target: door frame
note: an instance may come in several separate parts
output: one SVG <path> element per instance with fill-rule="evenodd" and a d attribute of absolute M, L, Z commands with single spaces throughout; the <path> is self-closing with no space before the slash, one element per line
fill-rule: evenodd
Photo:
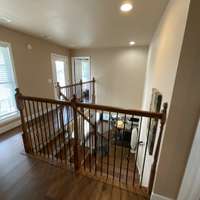
<path fill-rule="evenodd" d="M 90 79 L 92 74 L 91 69 L 91 56 L 74 56 L 71 58 L 72 68 L 72 83 L 75 84 L 75 60 L 76 58 L 81 59 L 89 59 L 90 67 Z"/>
<path fill-rule="evenodd" d="M 70 83 L 69 66 L 68 57 L 64 55 L 53 53 L 51 53 L 51 58 L 52 74 L 52 82 L 54 93 L 55 98 L 58 98 L 57 93 L 56 86 L 55 88 L 57 80 L 55 68 L 55 62 L 54 62 L 57 58 L 57 60 L 61 60 L 64 61 L 65 65 L 64 69 L 65 71 L 65 78 L 66 84 L 69 84 Z"/>

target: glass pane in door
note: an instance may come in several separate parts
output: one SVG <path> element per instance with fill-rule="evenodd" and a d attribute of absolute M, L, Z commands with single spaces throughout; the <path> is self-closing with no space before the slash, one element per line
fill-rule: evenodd
<path fill-rule="evenodd" d="M 61 83 L 60 84 L 60 86 L 64 86 L 66 85 L 65 72 L 65 65 L 64 61 L 57 61 L 59 60 L 55 61 L 56 71 L 56 76 L 57 82 Z"/>
<path fill-rule="evenodd" d="M 82 63 L 82 78 L 83 82 L 89 81 L 90 79 L 90 64 L 89 60 L 83 60 Z"/>

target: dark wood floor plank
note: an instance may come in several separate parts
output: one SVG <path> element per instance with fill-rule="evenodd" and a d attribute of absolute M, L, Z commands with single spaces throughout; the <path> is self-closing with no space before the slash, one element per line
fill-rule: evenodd
<path fill-rule="evenodd" d="M 88 177 L 82 176 L 77 176 L 68 170 L 49 165 L 49 164 L 39 160 L 36 160 L 22 154 L 23 150 L 23 146 L 20 131 L 21 130 L 17 129 L 16 130 L 0 136 L 0 199 L 3 200 L 77 200 L 146 200 L 142 197 L 140 197 L 132 193 L 101 182 L 99 182 Z"/>

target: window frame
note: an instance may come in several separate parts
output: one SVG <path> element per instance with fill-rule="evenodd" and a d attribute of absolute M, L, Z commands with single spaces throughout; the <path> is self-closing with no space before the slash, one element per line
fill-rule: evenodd
<path fill-rule="evenodd" d="M 75 84 L 76 82 L 76 76 L 75 78 L 76 74 L 75 69 L 76 71 L 75 66 L 75 60 L 78 59 L 89 59 L 90 65 L 90 78 L 92 81 L 92 68 L 91 63 L 92 65 L 91 60 L 91 56 L 73 56 L 71 59 L 72 66 L 71 64 L 72 70 L 71 68 L 72 72 L 72 83 Z"/>
<path fill-rule="evenodd" d="M 54 95 L 55 98 L 58 99 L 59 99 L 57 93 L 56 84 L 57 80 L 55 68 L 56 67 L 55 65 L 55 61 L 56 59 L 64 61 L 65 65 L 65 80 L 67 85 L 70 84 L 71 80 L 70 82 L 70 76 L 69 59 L 67 55 L 64 55 L 55 53 L 51 53 L 50 56 L 51 61 L 52 73 L 51 83 L 53 87 Z"/>
<path fill-rule="evenodd" d="M 17 79 L 15 66 L 14 61 L 12 48 L 11 43 L 3 41 L 0 41 L 0 45 L 1 47 L 5 47 L 5 48 L 7 47 L 9 51 L 10 60 L 12 67 L 13 72 L 13 76 L 15 83 L 16 88 L 18 88 L 18 83 Z M 0 125 L 16 119 L 19 118 L 19 111 L 17 110 L 16 112 L 12 114 L 7 116 L 7 117 L 1 119 L 0 117 Z"/>

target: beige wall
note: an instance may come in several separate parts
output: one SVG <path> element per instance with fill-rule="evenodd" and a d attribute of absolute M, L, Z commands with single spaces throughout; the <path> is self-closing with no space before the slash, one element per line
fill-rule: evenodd
<path fill-rule="evenodd" d="M 199 54 L 200 50 L 200 27 L 198 26 L 200 17 L 199 9 L 200 3 L 198 0 L 191 0 L 191 2 L 182 49 L 178 67 L 176 79 L 168 119 L 166 126 L 165 137 L 163 143 L 163 148 L 161 154 L 157 177 L 154 191 L 157 193 L 162 194 L 171 198 L 176 199 L 184 172 L 193 139 L 197 125 L 200 112 L 200 58 Z"/>
<path fill-rule="evenodd" d="M 18 85 L 21 91 L 25 95 L 29 95 L 43 97 L 54 97 L 53 84 L 48 83 L 48 79 L 52 79 L 51 53 L 55 53 L 63 55 L 68 55 L 68 51 L 66 48 L 56 45 L 45 40 L 34 37 L 15 31 L 0 26 L 0 42 L 7 42 L 11 44 L 14 63 Z M 31 44 L 32 50 L 27 50 L 27 44 Z M 0 123 L 0 127 L 2 127 L 9 123 L 9 122 L 1 124 Z"/>
<path fill-rule="evenodd" d="M 182 45 L 182 44 L 186 23 L 189 4 L 189 0 L 171 0 L 168 5 L 162 17 L 158 27 L 151 42 L 149 51 L 148 60 L 145 88 L 145 92 L 144 107 L 148 109 L 150 105 L 151 95 L 151 88 L 157 88 L 163 95 L 163 101 L 170 103 L 172 95 L 176 74 Z"/>
<path fill-rule="evenodd" d="M 143 91 L 145 75 L 147 56 L 148 51 L 147 47 L 135 47 L 131 48 L 130 47 L 126 48 L 116 48 L 94 49 L 88 49 L 74 50 L 72 53 L 73 56 L 91 56 L 92 76 L 96 77 L 97 83 L 97 103 L 106 105 L 117 106 L 127 108 L 141 108 L 142 103 Z"/>
<path fill-rule="evenodd" d="M 143 104 L 143 109 L 149 110 L 152 92 L 152 88 L 156 88 L 162 93 L 163 97 L 163 102 L 167 102 L 170 104 L 175 81 L 176 74 L 180 55 L 183 39 L 186 23 L 189 4 L 189 0 L 171 0 L 168 4 L 155 33 L 151 42 L 149 50 L 147 67 L 145 85 Z M 147 154 L 147 159 L 145 163 L 145 168 L 144 172 L 143 185 L 148 185 L 151 166 L 153 161 L 153 157 Z M 139 149 L 138 166 L 140 170 L 142 167 L 145 146 L 141 146 Z M 144 123 L 142 129 L 141 140 L 146 142 L 146 130 L 147 124 Z"/>
<path fill-rule="evenodd" d="M 18 84 L 18 86 L 23 93 L 27 95 L 30 95 L 44 97 L 54 97 L 53 89 L 52 84 L 48 84 L 48 78 L 52 79 L 51 53 L 55 53 L 63 55 L 67 55 L 68 53 L 67 49 L 63 47 L 54 44 L 47 41 L 18 32 L 0 26 L 0 41 L 11 43 L 14 61 L 15 68 Z M 27 44 L 31 44 L 32 50 L 27 50 Z"/>

